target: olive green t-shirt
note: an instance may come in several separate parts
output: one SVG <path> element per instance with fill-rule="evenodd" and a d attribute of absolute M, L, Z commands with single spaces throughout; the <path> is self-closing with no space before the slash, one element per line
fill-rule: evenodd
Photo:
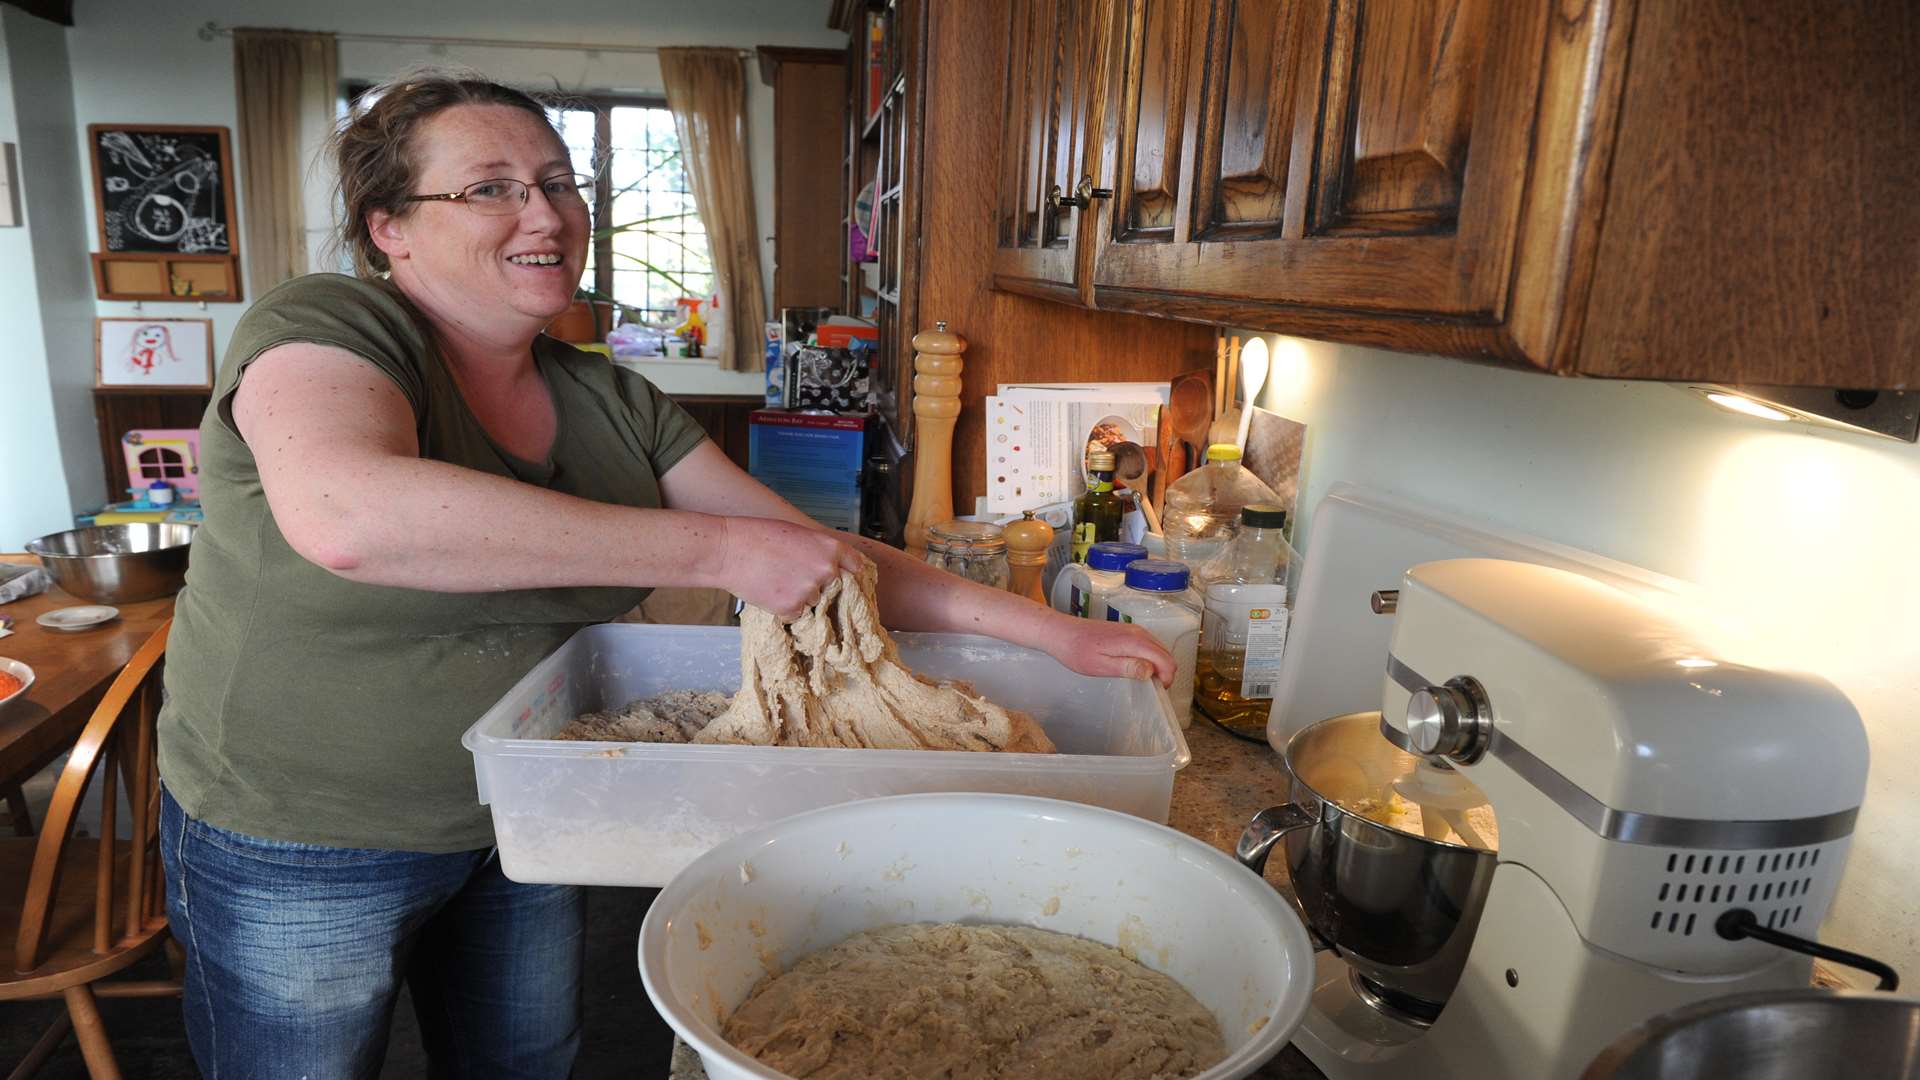
<path fill-rule="evenodd" d="M 288 545 L 270 512 L 253 455 L 232 423 L 231 398 L 251 360 L 278 344 L 308 342 L 343 348 L 369 361 L 392 379 L 412 406 L 421 456 L 594 500 L 635 507 L 660 506 L 658 479 L 705 438 L 697 422 L 642 377 L 542 335 L 532 351 L 554 401 L 559 425 L 549 461 L 524 462 L 498 447 L 466 405 L 415 310 L 392 285 L 327 274 L 298 278 L 269 291 L 245 313 L 232 336 L 201 430 L 200 492 L 206 516 L 193 541 L 186 587 L 178 597 L 165 674 L 167 700 L 159 719 L 159 770 L 168 789 L 190 815 L 227 829 L 274 839 L 344 847 L 450 852 L 493 844 L 489 811 L 477 801 L 473 762 L 459 738 L 532 667 L 583 626 L 614 619 L 637 605 L 647 590 L 591 587 L 476 593 L 438 592 L 355 583 L 308 562 Z M 488 505 L 454 506 L 469 523 L 475 548 L 486 544 Z M 323 454 L 309 468 L 332 468 Z"/>

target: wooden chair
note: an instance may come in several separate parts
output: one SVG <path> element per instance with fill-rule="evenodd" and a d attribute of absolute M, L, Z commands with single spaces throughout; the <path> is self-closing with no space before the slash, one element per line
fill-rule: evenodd
<path fill-rule="evenodd" d="M 109 688 L 84 729 L 59 778 L 39 836 L 26 838 L 0 837 L 0 930 L 18 931 L 0 941 L 0 1001 L 63 997 L 67 1009 L 10 1076 L 26 1078 L 48 1058 L 72 1028 L 94 1080 L 121 1076 L 96 1003 L 96 998 L 178 996 L 180 965 L 172 954 L 174 978 L 163 981 L 102 981 L 168 944 L 157 836 L 160 790 L 155 763 L 155 722 L 161 699 L 161 676 L 170 620 L 143 644 Z M 74 838 L 76 812 L 96 774 L 101 782 L 100 839 Z M 125 782 L 131 817 L 128 841 L 116 839 L 117 784 Z M 25 881 L 24 895 L 13 884 Z"/>

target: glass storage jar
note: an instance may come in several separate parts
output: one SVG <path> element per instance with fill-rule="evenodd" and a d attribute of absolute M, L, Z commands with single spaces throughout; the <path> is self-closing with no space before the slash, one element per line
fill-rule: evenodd
<path fill-rule="evenodd" d="M 997 524 L 953 520 L 930 526 L 927 535 L 926 562 L 967 579 L 1003 591 L 1010 586 L 1010 572 L 1003 529 Z"/>

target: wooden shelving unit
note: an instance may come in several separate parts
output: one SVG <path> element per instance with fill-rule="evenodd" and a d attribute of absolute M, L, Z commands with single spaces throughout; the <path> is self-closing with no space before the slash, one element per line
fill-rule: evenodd
<path fill-rule="evenodd" d="M 871 226 L 868 242 L 873 264 L 856 264 L 843 255 L 842 281 L 845 311 L 873 320 L 879 328 L 875 393 L 890 435 L 904 448 L 912 445 L 909 342 L 916 329 L 918 266 L 918 167 L 922 106 L 918 65 L 924 49 L 924 0 L 867 0 L 849 4 L 848 135 L 844 162 L 848 172 L 846 221 Z M 884 30 L 883 60 L 877 95 L 869 70 L 869 26 L 877 18 Z M 875 206 L 870 217 L 858 213 L 859 194 L 872 184 Z"/>

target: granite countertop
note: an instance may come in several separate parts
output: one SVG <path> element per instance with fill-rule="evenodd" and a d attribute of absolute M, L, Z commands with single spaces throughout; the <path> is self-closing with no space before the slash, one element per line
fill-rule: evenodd
<path fill-rule="evenodd" d="M 1168 825 L 1231 854 L 1245 823 L 1260 810 L 1286 800 L 1286 772 L 1278 754 L 1265 744 L 1235 738 L 1198 716 L 1184 733 L 1192 756 L 1191 763 L 1176 776 Z M 1251 1080 L 1323 1080 L 1324 1075 L 1290 1044 L 1273 1060 L 1251 1075 Z M 669 1080 L 707 1080 L 696 1053 L 676 1038 Z"/>

